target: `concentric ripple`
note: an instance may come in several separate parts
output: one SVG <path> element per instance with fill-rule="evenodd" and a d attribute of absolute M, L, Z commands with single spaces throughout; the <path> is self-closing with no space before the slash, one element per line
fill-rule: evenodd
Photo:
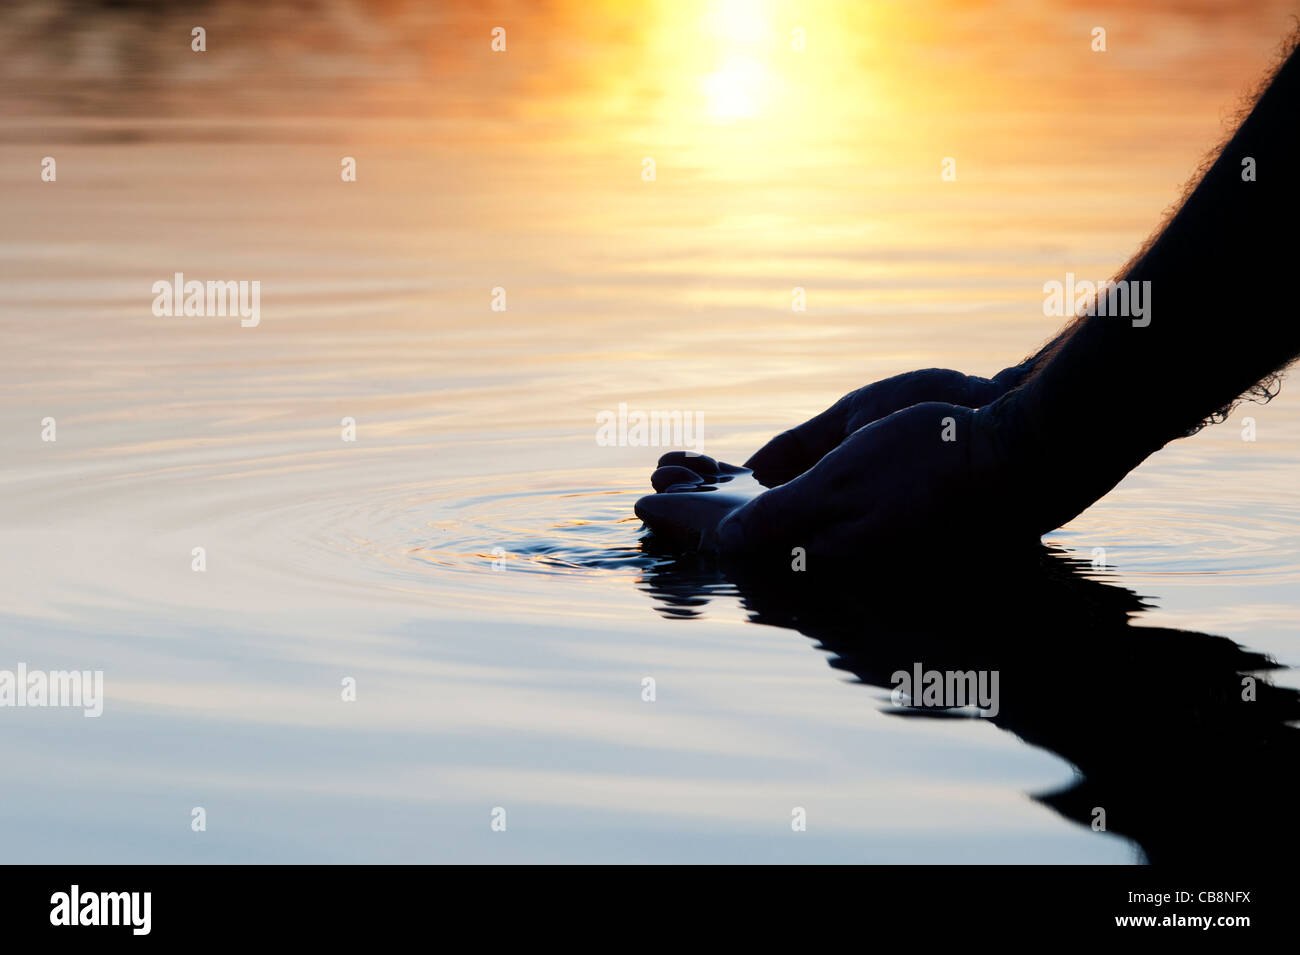
<path fill-rule="evenodd" d="M 631 510 L 644 489 L 601 485 L 598 475 L 569 473 L 512 475 L 491 479 L 442 482 L 434 486 L 376 488 L 361 507 L 335 508 L 316 542 L 355 556 L 389 573 L 427 575 L 430 571 L 473 572 L 495 569 L 549 575 L 589 575 L 645 571 L 659 560 L 641 549 L 641 522 Z"/>

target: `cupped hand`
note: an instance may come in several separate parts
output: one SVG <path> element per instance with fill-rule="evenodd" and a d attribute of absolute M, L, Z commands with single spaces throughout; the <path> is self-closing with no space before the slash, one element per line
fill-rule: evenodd
<path fill-rule="evenodd" d="M 653 483 L 660 491 L 637 501 L 636 512 L 652 531 L 679 549 L 730 555 L 788 554 L 800 546 L 809 554 L 844 557 L 885 557 L 901 549 L 926 548 L 953 541 L 1033 536 L 1008 523 L 1000 471 L 1003 466 L 988 422 L 974 409 L 946 403 L 925 401 L 861 426 L 801 475 L 768 490 L 759 485 L 752 471 L 677 451 L 663 457 Z"/>
<path fill-rule="evenodd" d="M 777 435 L 749 458 L 745 465 L 765 487 L 776 487 L 804 473 L 862 427 L 906 408 L 925 402 L 938 402 L 970 408 L 979 407 L 996 399 L 1017 385 L 1028 371 L 1028 363 L 1006 369 L 990 380 L 946 369 L 930 368 L 902 374 L 870 384 L 846 395 L 825 411 L 800 425 Z"/>

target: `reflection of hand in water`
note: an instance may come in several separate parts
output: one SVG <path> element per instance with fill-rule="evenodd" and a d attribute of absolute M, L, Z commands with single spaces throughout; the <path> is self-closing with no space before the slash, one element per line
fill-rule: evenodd
<path fill-rule="evenodd" d="M 830 664 L 869 685 L 892 691 L 892 674 L 915 666 L 944 671 L 998 671 L 998 713 L 989 722 L 1070 762 L 1078 774 L 1072 784 L 1034 798 L 1081 825 L 1092 827 L 1098 808 L 1104 810 L 1106 830 L 1135 840 L 1153 863 L 1241 864 L 1263 859 L 1290 860 L 1300 848 L 1300 824 L 1294 814 L 1294 796 L 1300 777 L 1300 730 L 1287 724 L 1300 718 L 1300 693 L 1259 678 L 1277 664 L 1218 635 L 1132 624 L 1146 606 L 1132 591 L 1083 576 L 1082 564 L 1041 548 L 1033 554 L 981 570 L 968 563 L 837 579 L 825 573 L 757 574 L 752 563 L 724 564 L 721 572 L 687 564 L 661 565 L 641 582 L 663 613 L 676 617 L 698 615 L 704 602 L 735 589 L 753 622 L 797 630 L 830 655 Z M 913 716 L 917 711 L 894 707 L 881 692 L 883 711 Z M 1254 700 L 1243 699 L 1244 678 L 1255 675 Z"/>

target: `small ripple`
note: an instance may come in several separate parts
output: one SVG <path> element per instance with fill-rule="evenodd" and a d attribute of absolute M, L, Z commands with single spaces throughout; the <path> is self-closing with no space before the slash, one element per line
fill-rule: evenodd
<path fill-rule="evenodd" d="M 593 474 L 589 486 L 574 485 L 574 474 L 550 475 L 544 473 L 498 477 L 495 487 L 486 489 L 482 480 L 444 482 L 435 487 L 378 489 L 360 506 L 334 508 L 317 543 L 366 559 L 387 573 L 480 572 L 497 568 L 536 574 L 573 576 L 644 572 L 662 560 L 641 550 L 641 521 L 632 514 L 634 501 L 646 491 L 642 489 L 599 487 Z"/>
<path fill-rule="evenodd" d="M 1089 561 L 1095 554 L 1108 568 L 1125 576 L 1169 577 L 1174 576 L 1265 578 L 1272 582 L 1300 580 L 1300 524 L 1295 509 L 1285 502 L 1261 499 L 1236 501 L 1231 507 L 1210 505 L 1170 506 L 1146 499 L 1139 501 L 1108 501 L 1085 513 L 1066 528 L 1047 535 L 1045 539 L 1065 546 Z"/>

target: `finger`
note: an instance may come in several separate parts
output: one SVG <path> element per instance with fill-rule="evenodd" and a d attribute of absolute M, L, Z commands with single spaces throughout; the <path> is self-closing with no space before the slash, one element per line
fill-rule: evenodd
<path fill-rule="evenodd" d="M 683 485 L 698 485 L 704 483 L 706 479 L 696 472 L 684 467 L 670 465 L 658 468 L 651 476 L 651 483 L 656 492 L 663 492 L 674 486 Z"/>
<path fill-rule="evenodd" d="M 848 417 L 848 410 L 841 402 L 805 423 L 781 433 L 769 441 L 745 462 L 745 466 L 753 470 L 757 479 L 766 487 L 775 487 L 786 483 L 808 470 L 843 440 L 845 422 Z"/>
<path fill-rule="evenodd" d="M 948 369 L 928 368 L 894 376 L 864 387 L 845 396 L 833 406 L 804 424 L 778 435 L 761 448 L 746 464 L 766 487 L 774 487 L 789 482 L 815 465 L 851 434 L 863 427 L 898 411 L 925 402 L 943 402 L 964 407 L 977 407 L 996 398 L 1003 390 L 994 382 Z"/>
<path fill-rule="evenodd" d="M 705 478 L 720 473 L 718 462 L 709 456 L 693 452 L 683 451 L 671 451 L 662 455 L 656 465 L 661 468 L 671 466 L 685 468 Z"/>

